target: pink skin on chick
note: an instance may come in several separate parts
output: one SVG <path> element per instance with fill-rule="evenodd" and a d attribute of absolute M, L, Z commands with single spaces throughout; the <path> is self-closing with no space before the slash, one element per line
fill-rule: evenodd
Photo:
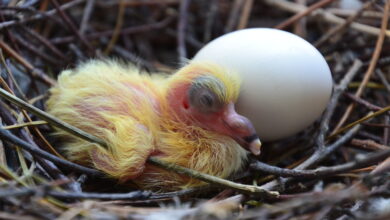
<path fill-rule="evenodd" d="M 196 123 L 202 128 L 220 133 L 231 137 L 243 147 L 251 152 L 255 155 L 259 155 L 261 153 L 260 146 L 261 148 L 261 143 L 251 122 L 245 117 L 238 114 L 235 110 L 234 103 L 232 102 L 225 104 L 218 112 L 203 112 L 191 106 L 189 102 L 188 94 L 189 84 L 177 87 L 173 90 L 168 97 L 170 105 L 180 119 L 184 119 L 188 123 Z"/>

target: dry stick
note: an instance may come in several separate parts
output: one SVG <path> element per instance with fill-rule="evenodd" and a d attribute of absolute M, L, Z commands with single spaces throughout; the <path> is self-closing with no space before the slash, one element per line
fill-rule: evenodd
<path fill-rule="evenodd" d="M 39 138 L 44 144 L 47 150 L 60 157 L 62 157 L 53 147 L 45 138 L 40 131 L 40 130 L 35 127 L 33 127 L 32 130 L 36 133 Z M 1 85 L 7 90 L 4 90 L 8 92 L 12 95 L 14 95 L 14 93 L 6 83 L 2 77 L 0 77 L 0 85 Z M 21 111 L 24 117 L 30 122 L 32 122 L 32 120 L 29 116 L 26 111 L 22 109 Z M 11 73 L 10 73 L 11 75 L 13 74 Z"/>
<path fill-rule="evenodd" d="M 310 170 L 294 170 L 285 168 L 281 168 L 257 161 L 255 163 L 251 164 L 250 168 L 257 171 L 260 171 L 284 177 L 289 177 L 312 178 L 318 178 L 338 174 L 355 169 L 364 167 L 376 164 L 390 156 L 390 147 L 389 149 L 367 155 L 363 158 L 358 157 L 354 160 L 350 162 L 339 165 L 328 167 L 321 167 L 316 169 Z"/>
<path fill-rule="evenodd" d="M 114 31 L 108 44 L 105 50 L 104 49 L 104 54 L 108 55 L 111 51 L 112 49 L 115 45 L 119 37 L 123 24 L 126 6 L 124 5 L 125 1 L 124 0 L 120 0 L 117 18 L 116 20 L 116 24 L 114 30 Z"/>
<path fill-rule="evenodd" d="M 381 71 L 383 70 L 378 69 L 377 68 L 376 73 L 379 77 L 386 89 L 390 94 L 390 84 L 387 79 L 383 72 Z"/>
<path fill-rule="evenodd" d="M 369 1 L 364 5 L 357 11 L 346 19 L 345 22 L 333 28 L 324 35 L 318 40 L 314 43 L 314 46 L 317 47 L 321 46 L 324 43 L 330 39 L 333 35 L 338 34 L 339 36 L 343 33 L 342 30 L 346 30 L 348 26 L 350 26 L 352 22 L 362 15 L 364 11 L 365 10 L 370 7 L 373 3 L 373 1 Z"/>
<path fill-rule="evenodd" d="M 182 0 L 180 4 L 179 19 L 178 25 L 177 28 L 177 42 L 178 46 L 177 47 L 179 59 L 180 62 L 184 61 L 187 57 L 187 52 L 185 42 L 187 25 L 188 21 L 188 11 L 191 0 Z"/>
<path fill-rule="evenodd" d="M 63 60 L 64 61 L 68 60 L 69 58 L 67 57 L 47 39 L 46 38 L 42 36 L 34 30 L 28 28 L 24 26 L 21 26 L 21 27 L 25 33 L 26 32 L 30 35 L 32 36 L 45 46 L 52 52 L 57 56 Z"/>
<path fill-rule="evenodd" d="M 226 33 L 230 32 L 234 30 L 236 26 L 236 21 L 238 20 L 239 14 L 240 11 L 245 1 L 246 0 L 234 0 L 233 5 L 231 8 L 226 26 L 225 25 L 224 32 Z"/>
<path fill-rule="evenodd" d="M 331 3 L 336 0 L 322 0 L 314 4 L 309 7 L 304 11 L 300 12 L 288 19 L 274 27 L 277 29 L 284 29 L 300 19 L 305 16 L 309 14 L 313 11 L 319 8 L 326 6 L 326 5 Z"/>
<path fill-rule="evenodd" d="M 2 128 L 0 128 L 0 135 L 4 141 L 5 140 L 6 140 L 15 144 L 23 148 L 24 150 L 28 151 L 33 154 L 37 155 L 54 163 L 71 169 L 72 170 L 76 170 L 82 173 L 84 173 L 93 176 L 105 176 L 101 172 L 93 169 L 82 166 L 60 158 L 53 155 L 39 148 L 35 147 L 19 138 L 14 135 L 9 131 Z"/>
<path fill-rule="evenodd" d="M 216 16 L 218 12 L 218 1 L 220 0 L 213 0 L 209 1 L 209 7 L 208 11 L 204 17 L 203 16 L 204 21 L 203 38 L 203 42 L 208 42 L 211 40 L 212 36 L 213 27 L 216 21 Z M 187 39 L 186 39 L 187 41 L 189 40 Z"/>
<path fill-rule="evenodd" d="M 284 0 L 265 0 L 265 3 L 280 8 L 280 9 L 292 12 L 297 13 L 307 10 L 307 7 L 291 2 Z M 325 11 L 321 9 L 317 9 L 310 14 L 313 16 L 320 16 L 322 17 L 324 21 L 331 23 L 337 24 L 341 24 L 345 23 L 345 19 L 339 17 L 327 11 Z M 380 34 L 381 30 L 382 29 L 371 26 L 355 22 L 351 22 L 353 23 L 350 26 L 351 28 L 364 33 L 377 36 Z M 390 37 L 390 31 L 385 31 L 386 36 Z"/>
<path fill-rule="evenodd" d="M 6 27 L 15 26 L 13 25 L 23 24 L 28 22 L 37 20 L 45 18 L 49 16 L 51 16 L 57 13 L 57 11 L 56 9 L 52 9 L 54 10 L 47 11 L 33 16 L 22 20 L 16 20 L 8 21 L 0 23 L 0 30 L 1 30 Z M 61 10 L 65 10 L 73 7 L 85 1 L 86 0 L 75 0 L 68 3 L 61 5 L 60 8 Z"/>
<path fill-rule="evenodd" d="M 16 88 L 16 89 L 19 93 L 22 98 L 22 99 L 27 100 L 27 98 L 17 82 L 13 74 L 13 73 L 9 67 L 9 63 L 5 60 L 2 50 L 0 50 L 0 58 L 1 62 L 5 69 L 8 77 L 10 78 L 13 84 Z M 5 83 L 6 84 L 2 86 L 4 87 L 9 87 L 8 84 Z M 0 77 L 1 79 L 1 75 Z M 1 81 L 3 81 L 2 79 Z M 3 82 L 2 83 L 3 85 Z"/>
<path fill-rule="evenodd" d="M 375 49 L 369 66 L 359 87 L 355 94 L 356 97 L 360 97 L 362 94 L 374 71 L 381 52 L 383 44 L 385 37 L 385 32 L 387 27 L 389 15 L 390 5 L 390 0 L 387 0 L 385 5 L 384 14 L 381 25 L 381 31 L 376 43 Z M 334 129 L 332 133 L 334 134 L 338 132 L 337 130 L 342 127 L 345 122 L 346 122 L 353 110 L 355 105 L 356 104 L 352 103 L 347 108 L 345 112 Z"/>
<path fill-rule="evenodd" d="M 180 166 L 162 161 L 156 158 L 152 157 L 148 159 L 148 162 L 154 165 L 182 174 L 201 180 L 221 186 L 242 192 L 243 193 L 248 193 L 259 194 L 264 196 L 268 198 L 276 198 L 279 194 L 276 192 L 271 192 L 255 186 L 246 185 L 242 184 L 238 184 L 233 182 L 210 175 L 206 174 L 193 170 Z"/>
<path fill-rule="evenodd" d="M 332 135 L 327 138 L 330 139 L 331 139 L 356 125 L 361 123 L 374 117 L 378 116 L 387 112 L 390 111 L 390 106 L 386 106 L 388 107 L 383 108 L 380 110 L 366 116 L 356 121 L 349 124 L 344 127 L 337 130 L 338 131 L 332 134 Z"/>
<path fill-rule="evenodd" d="M 30 41 L 23 39 L 22 38 L 20 35 L 16 34 L 14 34 L 14 38 L 17 42 L 18 44 L 22 46 L 29 51 L 38 57 L 43 58 L 41 59 L 53 65 L 59 65 L 60 61 L 52 56 L 46 53 L 40 48 L 35 47 L 34 45 L 30 44 Z"/>
<path fill-rule="evenodd" d="M 40 157 L 36 157 L 36 161 L 40 164 L 43 169 L 42 170 L 43 173 L 47 173 L 49 177 L 50 176 L 55 179 L 64 180 L 68 181 L 67 187 L 73 191 L 77 191 L 78 187 L 77 186 L 73 181 L 69 182 L 69 177 L 65 176 L 62 172 L 55 164 L 48 160 L 46 160 Z M 25 130 L 27 129 L 19 129 L 18 132 L 24 140 L 28 142 L 31 146 L 35 148 L 39 148 L 34 141 L 32 136 Z M 17 122 L 15 118 L 13 117 L 9 111 L 3 111 L 5 110 L 1 111 L 1 116 L 4 120 L 5 121 L 10 124 L 16 124 Z M 6 104 L 0 101 L 0 103 L 4 108 Z"/>
<path fill-rule="evenodd" d="M 22 57 L 15 51 L 10 47 L 2 40 L 0 40 L 0 48 L 1 48 L 12 57 L 15 59 L 26 68 L 33 77 L 38 79 L 50 86 L 56 85 L 56 82 L 40 70 L 35 68 L 35 67 Z"/>
<path fill-rule="evenodd" d="M 247 27 L 248 22 L 253 5 L 253 0 L 246 0 L 243 7 L 242 12 L 240 17 L 239 22 L 237 29 L 243 29 Z"/>
<path fill-rule="evenodd" d="M 293 33 L 304 38 L 306 38 L 307 34 L 307 30 L 306 27 L 307 23 L 307 19 L 305 18 L 301 18 L 300 20 L 295 23 L 293 29 Z M 294 2 L 295 2 L 302 5 L 307 5 L 307 0 L 294 0 Z"/>
<path fill-rule="evenodd" d="M 36 126 L 40 125 L 49 124 L 45 121 L 34 121 L 30 122 L 22 123 L 12 125 L 4 126 L 2 128 L 7 130 L 12 129 L 16 129 L 26 127 L 32 126 Z"/>
<path fill-rule="evenodd" d="M 140 191 L 135 191 L 127 193 L 101 193 L 79 192 L 64 192 L 54 191 L 50 191 L 46 193 L 48 194 L 48 195 L 56 198 L 67 199 L 92 199 L 113 200 L 136 200 L 147 199 L 149 198 L 151 194 L 150 192 Z M 160 196 L 163 197 L 163 194 Z"/>
<path fill-rule="evenodd" d="M 300 170 L 305 169 L 315 163 L 321 161 L 325 157 L 331 153 L 351 138 L 359 129 L 360 125 L 357 126 L 352 129 L 330 146 L 325 147 L 325 135 L 329 128 L 329 121 L 335 110 L 338 100 L 343 92 L 347 87 L 349 83 L 357 73 L 362 65 L 362 61 L 356 59 L 352 66 L 344 77 L 339 84 L 335 88 L 331 99 L 321 121 L 319 130 L 319 134 L 316 141 L 316 151 L 306 160 L 301 164 L 293 169 Z M 272 189 L 278 185 L 278 181 L 275 180 L 260 186 L 266 189 Z"/>
<path fill-rule="evenodd" d="M 382 107 L 375 105 L 361 98 L 357 97 L 354 95 L 350 93 L 345 93 L 345 96 L 349 98 L 355 102 L 364 106 L 371 110 L 377 111 L 382 109 Z"/>
<path fill-rule="evenodd" d="M 346 89 L 354 77 L 358 72 L 362 66 L 362 62 L 359 60 L 355 60 L 352 66 L 344 77 L 339 84 L 340 85 L 335 86 L 333 94 L 331 99 L 329 102 L 327 109 L 324 114 L 320 124 L 320 130 L 316 140 L 316 145 L 317 149 L 323 149 L 325 144 L 325 136 L 329 129 L 329 122 L 336 108 L 339 99 L 341 95 Z"/>
<path fill-rule="evenodd" d="M 268 198 L 274 198 L 278 196 L 278 192 L 271 192 L 264 190 L 260 187 L 240 184 L 235 183 L 231 181 L 226 180 L 216 177 L 205 174 L 186 168 L 176 165 L 167 163 L 160 160 L 156 158 L 149 158 L 148 162 L 163 168 L 194 177 L 206 182 L 234 189 L 244 193 L 252 193 L 259 194 Z M 12 103 L 34 114 L 38 117 L 56 127 L 85 140 L 96 143 L 102 146 L 107 147 L 108 145 L 101 139 L 83 131 L 67 123 L 60 120 L 37 108 L 29 104 L 14 96 L 2 89 L 0 89 L 0 96 L 6 99 Z M 3 133 L 8 132 L 7 130 L 1 129 L 1 133 Z M 51 156 L 50 158 L 56 157 L 46 152 L 44 152 Z M 41 153 L 41 152 L 36 151 L 44 156 L 48 156 Z M 93 170 L 97 172 L 99 171 Z"/>
<path fill-rule="evenodd" d="M 0 198 L 9 197 L 29 196 L 36 195 L 40 196 L 45 195 L 51 196 L 56 198 L 65 199 L 89 199 L 112 200 L 141 200 L 148 199 L 148 201 L 154 200 L 158 200 L 170 198 L 171 199 L 174 197 L 186 195 L 198 192 L 204 188 L 204 187 L 191 188 L 173 192 L 163 193 L 154 193 L 143 191 L 135 191 L 127 193 L 105 193 L 83 192 L 66 192 L 54 190 L 50 189 L 52 188 L 45 189 L 42 187 L 38 187 L 36 188 L 19 188 L 15 189 L 13 188 L 0 190 Z M 43 186 L 46 187 L 52 187 L 50 186 Z"/>
<path fill-rule="evenodd" d="M 41 119 L 46 121 L 58 128 L 60 128 L 80 138 L 87 139 L 100 145 L 106 147 L 106 143 L 99 139 L 75 127 L 71 126 L 64 122 L 56 118 L 37 108 L 27 103 L 15 96 L 0 88 L 0 97 L 2 97 L 7 100 L 19 107 L 28 111 L 34 114 Z"/>
<path fill-rule="evenodd" d="M 159 29 L 164 27 L 168 25 L 173 20 L 174 16 L 170 16 L 158 22 L 144 25 L 135 26 L 124 28 L 121 30 L 120 34 L 122 35 L 135 34 L 137 33 L 149 31 L 153 29 Z M 88 39 L 91 40 L 104 37 L 107 37 L 113 34 L 114 30 L 110 30 L 108 31 L 98 32 L 89 34 L 84 36 Z M 66 37 L 62 37 L 51 39 L 52 44 L 60 44 L 69 43 L 75 40 L 75 36 L 68 36 Z"/>
<path fill-rule="evenodd" d="M 95 2 L 95 0 L 87 0 L 87 2 L 84 10 L 83 15 L 80 26 L 79 31 L 81 35 L 85 35 L 84 34 L 87 28 L 90 17 L 94 8 Z"/>
<path fill-rule="evenodd" d="M 94 53 L 94 50 L 91 45 L 79 32 L 77 28 L 70 18 L 69 18 L 61 8 L 57 0 L 50 0 L 54 6 L 65 23 L 70 29 L 81 41 L 88 49 L 91 53 Z"/>
<path fill-rule="evenodd" d="M 354 138 L 355 139 L 352 139 L 350 143 L 351 145 L 360 147 L 364 149 L 374 150 L 376 151 L 380 150 L 384 150 L 389 149 L 389 146 L 384 145 L 376 143 L 376 142 L 370 139 L 368 140 L 362 140 Z"/>

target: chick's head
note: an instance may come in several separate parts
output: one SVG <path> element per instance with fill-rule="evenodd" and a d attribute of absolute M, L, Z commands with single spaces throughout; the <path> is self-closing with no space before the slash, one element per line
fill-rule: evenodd
<path fill-rule="evenodd" d="M 208 130 L 232 137 L 238 143 L 245 148 L 251 151 L 254 155 L 259 155 L 261 143 L 251 122 L 245 117 L 239 114 L 235 110 L 235 103 L 238 97 L 240 90 L 240 77 L 235 73 L 215 64 L 203 62 L 191 62 L 172 76 L 169 87 L 168 97 L 168 101 L 178 118 L 192 124 L 194 124 Z"/>

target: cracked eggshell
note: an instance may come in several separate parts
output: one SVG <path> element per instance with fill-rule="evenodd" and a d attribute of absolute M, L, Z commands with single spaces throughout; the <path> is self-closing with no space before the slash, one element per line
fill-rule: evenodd
<path fill-rule="evenodd" d="M 202 60 L 217 63 L 240 74 L 243 81 L 240 96 L 236 105 L 237 111 L 251 120 L 254 125 L 261 140 L 266 141 L 278 140 L 295 134 L 301 131 L 318 119 L 326 107 L 332 93 L 332 78 L 330 70 L 324 58 L 317 49 L 303 39 L 291 33 L 279 30 L 266 28 L 255 28 L 236 31 L 222 36 L 210 42 L 195 55 L 194 60 Z"/>

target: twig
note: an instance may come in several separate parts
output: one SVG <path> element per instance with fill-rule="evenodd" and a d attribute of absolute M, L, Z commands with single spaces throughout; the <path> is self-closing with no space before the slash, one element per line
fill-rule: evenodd
<path fill-rule="evenodd" d="M 79 31 L 80 34 L 83 36 L 87 28 L 88 22 L 92 13 L 95 4 L 95 0 L 87 0 L 87 2 L 83 13 L 83 17 L 82 17 L 80 26 Z"/>
<path fill-rule="evenodd" d="M 383 43 L 385 38 L 385 32 L 387 27 L 389 15 L 390 5 L 390 1 L 386 0 L 385 8 L 384 11 L 384 15 L 382 19 L 381 27 L 381 31 L 376 43 L 375 49 L 369 66 L 359 87 L 355 94 L 356 97 L 360 97 L 362 94 L 374 71 L 381 52 L 382 50 Z M 352 102 L 347 108 L 343 115 L 334 129 L 332 133 L 334 133 L 341 128 L 346 121 L 349 117 L 353 110 L 355 105 Z"/>
<path fill-rule="evenodd" d="M 364 11 L 365 10 L 370 7 L 373 3 L 373 1 L 369 1 L 364 5 L 357 11 L 347 18 L 344 23 L 340 24 L 333 28 L 324 35 L 318 40 L 314 43 L 314 46 L 317 47 L 321 46 L 323 44 L 330 39 L 333 35 L 337 34 L 340 35 L 343 33 L 342 30 L 346 30 L 346 28 L 352 24 L 352 22 L 362 15 Z"/>
<path fill-rule="evenodd" d="M 357 97 L 354 95 L 350 93 L 345 93 L 344 95 L 349 98 L 355 102 L 364 106 L 371 110 L 377 111 L 382 109 L 382 107 L 375 105 L 361 98 Z"/>
<path fill-rule="evenodd" d="M 246 0 L 234 0 L 233 4 L 230 11 L 227 23 L 225 27 L 224 32 L 227 33 L 232 31 L 235 30 L 238 18 L 239 16 L 240 18 L 239 14 L 243 5 L 245 1 Z"/>
<path fill-rule="evenodd" d="M 51 161 L 56 164 L 61 165 L 68 168 L 72 170 L 76 170 L 83 173 L 93 176 L 102 176 L 104 175 L 100 172 L 96 170 L 79 165 L 60 158 L 53 155 L 45 151 L 35 147 L 13 135 L 10 131 L 0 128 L 0 135 L 3 139 L 15 144 L 16 144 L 26 150 L 33 154 L 35 154 L 43 158 Z"/>
<path fill-rule="evenodd" d="M 34 126 L 47 124 L 47 122 L 45 121 L 31 121 L 33 122 L 29 122 L 12 125 L 0 127 L 7 130 L 11 129 L 15 129 L 29 126 Z"/>
<path fill-rule="evenodd" d="M 193 170 L 180 166 L 162 161 L 152 157 L 151 156 L 148 160 L 149 163 L 162 167 L 168 170 L 174 171 L 206 182 L 239 191 L 246 194 L 254 194 L 261 195 L 267 198 L 277 198 L 279 194 L 276 192 L 268 191 L 256 186 L 245 185 L 243 184 L 239 184 L 223 179 L 219 178 Z"/>
<path fill-rule="evenodd" d="M 33 106 L 27 103 L 13 95 L 9 93 L 3 89 L 0 88 L 0 96 L 18 106 L 34 114 L 41 119 L 46 121 L 50 123 L 50 124 L 54 126 L 62 129 L 76 136 L 101 145 L 101 146 L 106 147 L 106 143 L 99 139 L 81 130 L 62 121 Z"/>
<path fill-rule="evenodd" d="M 383 70 L 378 69 L 377 68 L 376 73 L 379 77 L 383 84 L 384 84 L 387 91 L 390 92 L 390 84 L 382 71 Z"/>
<path fill-rule="evenodd" d="M 294 170 L 285 168 L 281 168 L 257 161 L 250 166 L 252 170 L 260 171 L 273 174 L 278 176 L 287 177 L 312 178 L 321 178 L 327 176 L 339 174 L 348 171 L 355 169 L 364 167 L 376 164 L 390 156 L 390 147 L 389 149 L 367 155 L 363 158 L 358 157 L 353 161 L 343 164 L 329 167 L 322 167 L 312 170 Z"/>
<path fill-rule="evenodd" d="M 88 49 L 91 53 L 94 53 L 94 51 L 92 47 L 89 42 L 85 39 L 83 35 L 80 34 L 80 33 L 75 25 L 65 13 L 61 8 L 57 0 L 50 0 L 55 7 L 61 17 L 64 21 L 65 23 L 70 29 L 81 41 Z"/>
<path fill-rule="evenodd" d="M 153 30 L 154 29 L 160 29 L 166 26 L 173 21 L 174 17 L 175 16 L 171 16 L 166 18 L 161 21 L 154 23 L 136 26 L 129 27 L 121 29 L 120 34 L 121 35 L 126 35 L 139 33 Z M 85 39 L 86 38 L 90 40 L 97 39 L 103 37 L 108 37 L 113 34 L 114 30 L 110 30 L 108 31 L 98 32 L 85 35 Z M 54 44 L 64 44 L 69 43 L 77 39 L 73 36 L 68 36 L 66 37 L 54 38 L 50 41 Z"/>
<path fill-rule="evenodd" d="M 35 67 L 22 57 L 15 51 L 10 47 L 2 40 L 0 40 L 0 48 L 1 48 L 7 53 L 15 59 L 20 63 L 30 72 L 32 76 L 39 79 L 43 82 L 51 86 L 55 85 L 56 83 L 54 80 L 49 77 L 44 73 L 40 70 L 35 68 Z"/>
<path fill-rule="evenodd" d="M 253 5 L 253 0 L 246 0 L 243 6 L 242 11 L 237 28 L 238 29 L 243 29 L 247 27 L 248 22 Z"/>
<path fill-rule="evenodd" d="M 119 37 L 123 24 L 126 6 L 124 0 L 120 0 L 119 5 L 118 13 L 114 30 L 110 40 L 104 52 L 107 56 L 111 51 L 112 49 L 115 45 Z"/>
<path fill-rule="evenodd" d="M 328 139 L 332 139 L 333 138 L 339 134 L 342 133 L 347 130 L 354 126 L 372 118 L 378 116 L 387 112 L 390 111 L 390 106 L 388 106 L 380 110 L 366 116 L 349 124 L 342 128 L 341 128 L 333 133 L 332 135 L 328 137 Z"/>
<path fill-rule="evenodd" d="M 177 41 L 178 47 L 177 47 L 179 59 L 180 62 L 184 61 L 187 57 L 187 52 L 185 42 L 187 28 L 188 18 L 188 11 L 191 1 L 192 0 L 182 0 L 180 4 L 179 16 L 179 20 L 177 30 Z"/>
<path fill-rule="evenodd" d="M 0 23 L 0 30 L 1 30 L 6 27 L 14 26 L 15 25 L 22 24 L 33 21 L 45 18 L 49 16 L 55 15 L 57 12 L 56 8 L 52 10 L 48 11 L 35 15 L 31 17 L 27 18 L 23 20 L 16 20 L 8 21 Z M 60 6 L 61 11 L 62 10 L 66 10 L 75 6 L 79 4 L 84 2 L 86 0 L 74 0 Z"/>
<path fill-rule="evenodd" d="M 389 146 L 384 146 L 386 145 L 379 144 L 372 140 L 362 140 L 354 138 L 354 139 L 351 140 L 351 145 L 358 146 L 364 149 L 368 149 L 377 151 L 380 150 L 384 150 L 389 149 Z"/>
<path fill-rule="evenodd" d="M 22 39 L 21 36 L 15 35 L 14 34 L 14 39 L 22 46 L 31 52 L 49 63 L 50 63 L 54 65 L 59 65 L 59 60 L 54 58 L 51 56 L 45 53 L 41 50 L 37 48 L 33 45 L 29 43 L 30 42 L 25 40 L 27 39 Z"/>
<path fill-rule="evenodd" d="M 319 133 L 316 140 L 316 145 L 317 149 L 323 149 L 325 144 L 325 136 L 329 129 L 329 122 L 336 108 L 336 106 L 341 95 L 345 90 L 350 82 L 354 77 L 362 66 L 362 62 L 359 60 L 355 60 L 353 64 L 339 84 L 335 86 L 333 94 L 331 99 L 321 121 L 320 126 Z"/>
<path fill-rule="evenodd" d="M 127 193 L 99 193 L 77 192 L 66 192 L 52 191 L 48 191 L 47 194 L 56 198 L 67 199 L 92 199 L 113 200 L 133 200 L 148 199 L 151 194 L 150 192 L 140 191 L 135 191 Z"/>
<path fill-rule="evenodd" d="M 288 11 L 297 13 L 300 12 L 307 10 L 307 7 L 291 2 L 284 0 L 264 0 L 267 4 L 275 6 Z M 318 15 L 322 16 L 325 21 L 336 24 L 341 24 L 345 23 L 345 19 L 338 17 L 331 13 L 330 12 L 319 9 L 318 9 L 310 13 L 314 16 Z M 352 22 L 350 26 L 351 26 L 351 28 L 359 31 L 365 33 L 376 36 L 380 35 L 381 29 L 371 26 L 355 22 Z M 390 31 L 385 31 L 385 35 L 389 37 L 390 37 Z"/>
<path fill-rule="evenodd" d="M 57 48 L 48 40 L 35 31 L 31 29 L 24 27 L 26 26 L 21 26 L 21 27 L 25 33 L 26 32 L 30 35 L 32 36 L 45 46 L 57 56 L 63 60 L 65 61 L 69 59 Z"/>
<path fill-rule="evenodd" d="M 312 5 L 305 10 L 301 12 L 298 13 L 292 17 L 283 22 L 276 26 L 274 27 L 277 29 L 284 29 L 292 24 L 303 17 L 309 14 L 313 11 L 319 8 L 326 6 L 326 5 L 331 3 L 336 0 L 322 0 Z"/>

